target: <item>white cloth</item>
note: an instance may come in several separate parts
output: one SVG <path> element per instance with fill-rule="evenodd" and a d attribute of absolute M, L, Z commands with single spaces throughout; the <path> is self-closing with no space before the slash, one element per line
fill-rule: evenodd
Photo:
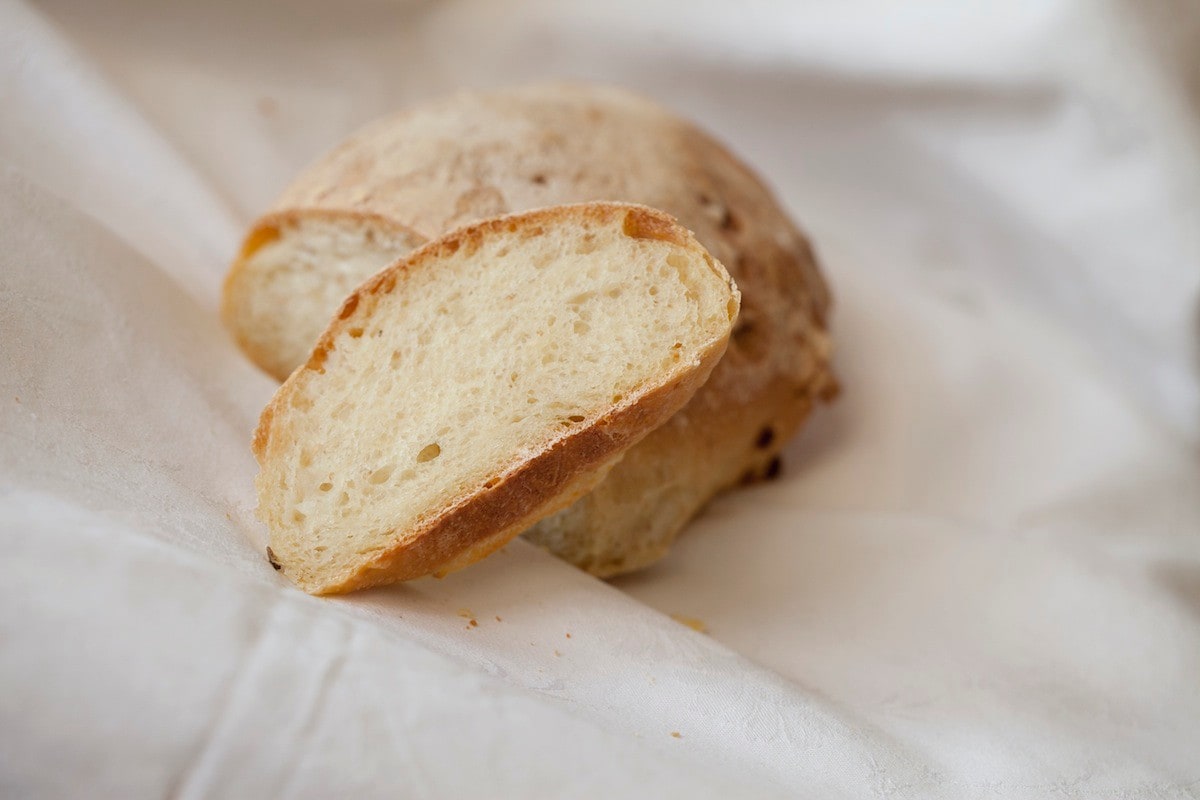
<path fill-rule="evenodd" d="M 654 796 L 929 797 L 1194 797 L 1200 789 L 1200 157 L 1200 14 L 1193 5 L 1040 0 L 980 7 L 956 2 L 899 3 L 409 2 L 46 2 L 37 7 L 5 0 L 0 5 L 0 795 L 8 797 Z M 520 542 L 462 574 L 327 601 L 306 597 L 282 581 L 263 560 L 264 531 L 254 519 L 249 432 L 273 385 L 241 359 L 214 317 L 219 283 L 244 227 L 306 162 L 372 117 L 461 86 L 489 86 L 557 77 L 615 82 L 651 95 L 715 130 L 767 177 L 815 240 L 836 296 L 837 367 L 846 391 L 788 450 L 783 479 L 717 501 L 659 567 L 607 585 Z M 669 612 L 704 620 L 709 637 L 670 620 Z"/>

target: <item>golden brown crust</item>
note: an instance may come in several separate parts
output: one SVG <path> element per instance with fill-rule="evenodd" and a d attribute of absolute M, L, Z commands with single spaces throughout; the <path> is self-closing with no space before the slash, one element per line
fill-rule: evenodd
<path fill-rule="evenodd" d="M 304 589 L 315 594 L 333 594 L 459 569 L 495 551 L 538 520 L 569 505 L 594 486 L 625 451 L 683 407 L 705 381 L 726 350 L 728 333 L 706 344 L 697 363 L 680 369 L 665 382 L 634 393 L 592 424 L 554 439 L 541 451 L 403 535 L 394 546 L 350 573 L 331 581 L 288 563 L 288 549 L 278 546 L 272 529 L 273 552 L 284 573 Z M 345 329 L 362 324 L 362 318 L 372 313 L 379 297 L 402 289 L 407 276 L 436 266 L 443 257 L 478 246 L 482 240 L 494 234 L 540 235 L 549 224 L 565 219 L 622 225 L 623 232 L 655 230 L 654 238 L 673 243 L 705 261 L 728 284 L 730 323 L 736 318 L 739 294 L 731 279 L 684 228 L 662 211 L 625 203 L 589 203 L 554 207 L 481 221 L 426 244 L 371 277 L 348 297 L 314 348 L 308 362 L 290 376 L 263 410 L 251 447 L 261 466 L 272 456 L 273 431 L 293 398 L 324 372 L 326 358 Z"/>
<path fill-rule="evenodd" d="M 680 233 L 681 227 L 673 220 L 660 213 L 647 213 L 640 210 L 626 215 L 623 225 L 623 231 L 627 236 L 637 239 L 650 239 L 669 242 L 683 246 L 686 242 Z"/>

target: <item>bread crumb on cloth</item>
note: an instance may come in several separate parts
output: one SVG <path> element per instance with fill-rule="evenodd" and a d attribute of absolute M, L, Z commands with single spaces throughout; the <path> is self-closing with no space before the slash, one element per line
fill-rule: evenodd
<path fill-rule="evenodd" d="M 685 616 L 681 614 L 673 613 L 669 616 L 677 622 L 698 632 L 706 634 L 709 632 L 707 626 L 704 621 L 697 618 Z"/>

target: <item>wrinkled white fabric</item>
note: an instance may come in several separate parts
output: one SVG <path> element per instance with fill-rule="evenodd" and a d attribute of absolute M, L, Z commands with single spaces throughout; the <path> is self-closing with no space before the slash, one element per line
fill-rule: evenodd
<path fill-rule="evenodd" d="M 682 797 L 1193 797 L 1200 793 L 1200 66 L 1200 12 L 1187 3 L 1019 2 L 982 10 L 959 3 L 449 2 L 83 3 L 0 3 L 0 765 L 3 797 L 655 796 Z M 718 500 L 658 567 L 605 585 L 520 542 L 459 574 L 327 601 L 306 597 L 277 576 L 261 557 L 266 533 L 254 518 L 249 431 L 274 385 L 240 357 L 214 316 L 221 278 L 245 226 L 303 166 L 364 121 L 446 91 L 553 78 L 602 80 L 642 91 L 710 127 L 763 174 L 813 238 L 835 292 L 837 367 L 846 391 L 787 449 L 783 479 Z M 708 637 L 670 620 L 671 612 L 704 620 Z"/>

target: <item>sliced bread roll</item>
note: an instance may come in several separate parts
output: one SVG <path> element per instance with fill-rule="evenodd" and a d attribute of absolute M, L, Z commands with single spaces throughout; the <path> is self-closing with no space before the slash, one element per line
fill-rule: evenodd
<path fill-rule="evenodd" d="M 635 447 L 594 491 L 529 531 L 528 537 L 593 574 L 608 576 L 644 567 L 663 555 L 683 525 L 721 489 L 778 474 L 780 451 L 816 406 L 835 392 L 826 319 L 831 300 L 809 244 L 762 181 L 738 158 L 700 129 L 650 101 L 616 88 L 576 85 L 537 85 L 486 92 L 463 92 L 423 104 L 365 127 L 300 174 L 250 236 L 243 256 L 232 267 L 225 291 L 225 321 L 251 357 L 281 380 L 302 362 L 355 270 L 362 280 L 402 253 L 382 254 L 366 237 L 375 229 L 377 244 L 402 229 L 416 239 L 433 238 L 476 219 L 552 205 L 608 200 L 646 204 L 675 216 L 729 270 L 743 294 L 740 316 L 726 355 L 688 406 Z M 324 232 L 328 225 L 339 226 L 341 236 Z"/>
<path fill-rule="evenodd" d="M 302 368 L 293 372 L 264 411 L 254 441 L 260 516 L 270 529 L 271 559 L 290 578 L 309 593 L 334 593 L 454 570 L 485 556 L 538 520 L 566 506 L 593 487 L 626 450 L 680 409 L 700 387 L 726 348 L 740 298 L 725 269 L 667 214 L 636 205 L 597 203 L 558 207 L 485 221 L 435 240 L 370 279 L 349 296 Z"/>

